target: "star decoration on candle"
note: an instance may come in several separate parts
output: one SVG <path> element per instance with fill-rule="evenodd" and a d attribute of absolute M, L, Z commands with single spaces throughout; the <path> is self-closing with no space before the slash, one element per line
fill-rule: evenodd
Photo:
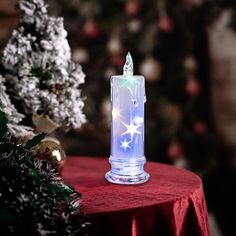
<path fill-rule="evenodd" d="M 124 150 L 125 152 L 127 148 L 132 148 L 128 145 L 132 142 L 131 141 L 127 141 L 125 137 L 125 140 L 120 142 L 123 144 L 119 147 L 124 148 Z"/>
<path fill-rule="evenodd" d="M 123 122 L 122 123 L 127 129 L 124 133 L 120 134 L 123 135 L 130 134 L 131 140 L 132 142 L 134 134 L 141 134 L 140 130 L 139 132 L 138 129 L 138 128 L 142 126 L 142 124 L 134 125 L 133 121 L 131 120 L 130 124 L 129 125 Z"/>

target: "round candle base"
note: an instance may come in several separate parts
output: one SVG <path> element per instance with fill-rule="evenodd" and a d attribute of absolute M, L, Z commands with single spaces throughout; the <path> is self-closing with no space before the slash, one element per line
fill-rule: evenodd
<path fill-rule="evenodd" d="M 119 184 L 139 184 L 147 182 L 149 178 L 150 177 L 148 173 L 144 171 L 144 166 L 146 162 L 146 158 L 145 157 L 137 158 L 132 158 L 128 160 L 127 159 L 110 156 L 109 161 L 111 165 L 111 169 L 110 171 L 106 173 L 105 177 L 109 182 Z"/>
<path fill-rule="evenodd" d="M 144 171 L 144 172 L 138 175 L 128 175 L 130 176 L 118 175 L 111 172 L 113 171 L 110 171 L 106 173 L 105 177 L 107 180 L 108 181 L 115 184 L 141 184 L 147 182 L 149 178 L 150 177 L 148 173 Z"/>

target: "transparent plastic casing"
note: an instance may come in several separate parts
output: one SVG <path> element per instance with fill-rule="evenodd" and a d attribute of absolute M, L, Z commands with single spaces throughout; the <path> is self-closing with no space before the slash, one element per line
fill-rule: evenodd
<path fill-rule="evenodd" d="M 109 182 L 120 184 L 138 184 L 146 182 L 149 178 L 149 174 L 143 170 L 146 160 L 144 153 L 144 105 L 146 101 L 145 88 L 145 80 L 143 76 L 134 76 L 129 74 L 125 75 L 112 76 L 111 81 L 111 90 L 112 112 L 111 142 L 111 154 L 109 160 L 111 165 L 111 169 L 105 176 Z"/>

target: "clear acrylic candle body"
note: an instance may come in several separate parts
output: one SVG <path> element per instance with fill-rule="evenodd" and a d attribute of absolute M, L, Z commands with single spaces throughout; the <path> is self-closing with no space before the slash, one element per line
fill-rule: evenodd
<path fill-rule="evenodd" d="M 121 184 L 137 184 L 146 182 L 150 176 L 144 171 L 144 166 L 146 162 L 146 159 L 144 155 L 144 105 L 146 101 L 145 90 L 145 81 L 143 76 L 135 76 L 127 74 L 127 75 L 112 76 L 111 81 L 112 118 L 111 137 L 111 154 L 109 160 L 112 169 L 106 174 L 106 178 L 109 182 Z"/>

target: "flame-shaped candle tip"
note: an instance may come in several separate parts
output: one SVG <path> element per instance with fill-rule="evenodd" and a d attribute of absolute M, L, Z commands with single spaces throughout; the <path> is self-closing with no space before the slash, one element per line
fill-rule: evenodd
<path fill-rule="evenodd" d="M 126 61 L 123 68 L 123 75 L 126 76 L 132 76 L 133 74 L 133 62 L 130 52 L 128 52 L 126 56 Z"/>

